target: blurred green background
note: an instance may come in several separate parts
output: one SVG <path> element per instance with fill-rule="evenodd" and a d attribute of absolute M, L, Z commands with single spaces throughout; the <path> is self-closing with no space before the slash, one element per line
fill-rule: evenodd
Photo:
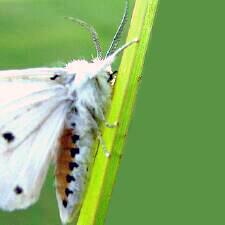
<path fill-rule="evenodd" d="M 161 0 L 155 22 L 150 46 L 146 58 L 142 82 L 140 88 L 123 159 L 114 190 L 105 225 L 137 225 L 141 224 L 158 225 L 216 225 L 225 225 L 225 187 L 224 176 L 225 172 L 224 135 L 225 122 L 224 117 L 224 39 L 225 3 L 221 1 L 194 0 L 184 1 L 165 1 Z M 57 65 L 75 58 L 90 58 L 95 55 L 95 50 L 88 34 L 81 28 L 68 21 L 64 20 L 62 16 L 74 16 L 85 20 L 95 26 L 98 32 L 104 49 L 108 47 L 119 22 L 124 8 L 124 0 L 98 0 L 94 1 L 82 0 L 0 0 L 0 69 L 51 66 Z M 51 170 L 38 203 L 27 210 L 13 213 L 0 212 L 0 225 L 60 225 L 53 184 L 53 171 Z"/>

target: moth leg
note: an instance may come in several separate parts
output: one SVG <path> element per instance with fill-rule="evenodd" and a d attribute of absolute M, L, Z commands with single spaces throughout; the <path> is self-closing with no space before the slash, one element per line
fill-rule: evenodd
<path fill-rule="evenodd" d="M 103 122 L 104 125 L 108 128 L 114 128 L 118 126 L 120 124 L 117 122 L 111 123 L 107 121 L 102 110 L 100 110 L 97 114 L 94 109 L 95 108 L 91 109 L 90 107 L 86 106 L 86 108 L 90 114 L 92 119 L 95 121 L 97 120 L 95 119 L 97 119 Z"/>
<path fill-rule="evenodd" d="M 102 147 L 102 149 L 106 157 L 109 158 L 110 157 L 110 153 L 107 148 L 104 140 L 100 131 L 98 131 L 97 134 L 97 136 L 99 140 Z"/>
<path fill-rule="evenodd" d="M 101 119 L 100 117 L 101 120 L 107 128 L 116 128 L 119 124 L 119 122 L 117 121 L 113 123 L 108 122 L 105 117 L 103 113 L 101 115 Z"/>
<path fill-rule="evenodd" d="M 104 119 L 103 121 L 105 126 L 108 128 L 116 128 L 119 124 L 119 122 L 115 122 L 111 124 L 112 123 L 110 123 L 106 120 Z"/>

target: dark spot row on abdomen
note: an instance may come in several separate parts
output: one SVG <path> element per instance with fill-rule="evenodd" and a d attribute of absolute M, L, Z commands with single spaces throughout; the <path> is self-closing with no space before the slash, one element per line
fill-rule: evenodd
<path fill-rule="evenodd" d="M 68 195 L 73 194 L 73 190 L 69 189 L 69 184 L 72 182 L 77 182 L 75 178 L 71 173 L 71 171 L 72 171 L 79 167 L 79 165 L 75 160 L 77 155 L 80 154 L 80 150 L 77 145 L 77 141 L 80 139 L 79 135 L 75 134 L 73 129 L 65 129 L 60 139 L 59 154 L 58 153 L 57 164 L 56 172 L 57 186 L 57 192 L 58 192 L 60 196 L 62 201 L 62 205 L 66 208 L 68 205 Z"/>

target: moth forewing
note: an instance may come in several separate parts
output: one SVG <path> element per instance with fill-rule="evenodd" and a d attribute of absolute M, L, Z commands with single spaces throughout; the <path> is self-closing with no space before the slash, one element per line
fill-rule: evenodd
<path fill-rule="evenodd" d="M 68 107 L 68 103 L 65 102 L 59 106 L 52 113 L 46 121 L 46 122 L 41 125 L 40 128 L 33 132 L 20 144 L 12 151 L 9 150 L 5 153 L 1 153 L 0 162 L 0 189 L 1 193 L 0 198 L 0 207 L 5 210 L 9 210 L 22 209 L 27 207 L 34 203 L 38 199 L 40 191 L 46 175 L 49 164 L 55 149 L 55 141 L 60 135 L 64 121 L 66 111 Z M 26 116 L 24 114 L 24 120 L 26 120 Z"/>

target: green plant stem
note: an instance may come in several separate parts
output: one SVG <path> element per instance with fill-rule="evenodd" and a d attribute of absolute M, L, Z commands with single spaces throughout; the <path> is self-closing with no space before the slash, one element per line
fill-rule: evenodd
<path fill-rule="evenodd" d="M 157 6 L 159 0 L 136 0 L 133 12 L 127 39 L 127 42 L 137 38 L 141 41 L 124 51 L 118 75 L 111 106 L 110 107 L 108 117 L 108 121 L 114 122 L 119 121 L 119 126 L 113 129 L 105 128 L 103 130 L 103 138 L 107 144 L 107 149 L 111 150 L 111 155 L 109 159 L 103 153 L 101 145 L 98 146 L 98 151 L 93 168 L 87 192 L 83 204 L 77 225 L 103 225 L 104 223 L 112 191 L 119 165 L 123 148 L 127 134 L 128 127 L 130 122 L 138 88 L 139 79 L 140 81 L 145 56 Z"/>

